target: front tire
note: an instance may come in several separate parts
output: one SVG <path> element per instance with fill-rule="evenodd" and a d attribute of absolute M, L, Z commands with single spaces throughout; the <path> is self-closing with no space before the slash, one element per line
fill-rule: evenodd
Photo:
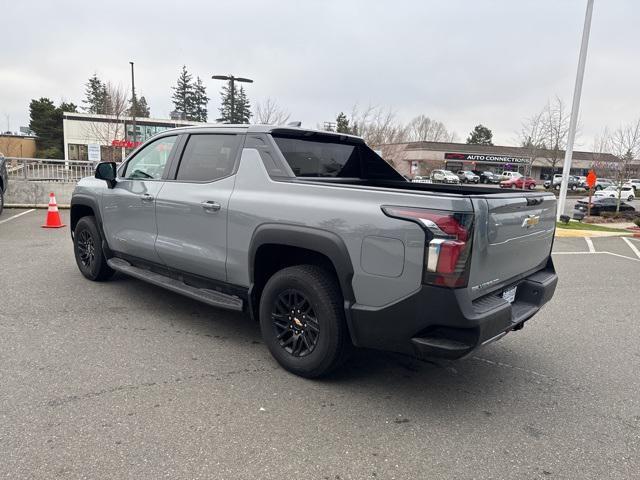
<path fill-rule="evenodd" d="M 2 214 L 4 206 L 4 194 L 2 188 L 0 188 L 0 215 Z"/>
<path fill-rule="evenodd" d="M 81 273 L 88 279 L 94 281 L 101 281 L 106 280 L 112 276 L 115 271 L 108 266 L 102 247 L 102 237 L 100 233 L 94 216 L 85 216 L 79 220 L 74 230 L 74 251 L 76 262 Z"/>
<path fill-rule="evenodd" d="M 269 279 L 263 290 L 260 301 L 260 325 L 263 338 L 272 355 L 283 368 L 297 375 L 308 378 L 316 378 L 326 375 L 341 365 L 346 358 L 351 345 L 344 315 L 342 295 L 335 278 L 323 269 L 314 265 L 299 265 L 280 270 Z"/>

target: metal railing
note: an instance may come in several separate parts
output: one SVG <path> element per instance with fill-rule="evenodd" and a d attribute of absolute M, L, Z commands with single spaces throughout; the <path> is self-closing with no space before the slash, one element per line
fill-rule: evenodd
<path fill-rule="evenodd" d="M 60 182 L 75 183 L 81 178 L 94 175 L 95 169 L 97 162 L 48 159 L 22 158 L 15 157 L 6 157 L 6 163 L 9 179 L 35 181 Z"/>

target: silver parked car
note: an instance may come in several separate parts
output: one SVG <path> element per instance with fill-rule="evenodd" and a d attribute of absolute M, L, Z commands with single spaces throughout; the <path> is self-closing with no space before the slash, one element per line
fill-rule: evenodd
<path fill-rule="evenodd" d="M 449 170 L 444 170 L 438 169 L 432 171 L 430 177 L 431 181 L 435 183 L 439 183 L 454 184 L 460 183 L 459 177 Z"/>
<path fill-rule="evenodd" d="M 457 172 L 457 173 L 459 180 L 463 183 L 473 183 L 478 184 L 480 181 L 480 176 L 468 170 L 461 170 Z"/>

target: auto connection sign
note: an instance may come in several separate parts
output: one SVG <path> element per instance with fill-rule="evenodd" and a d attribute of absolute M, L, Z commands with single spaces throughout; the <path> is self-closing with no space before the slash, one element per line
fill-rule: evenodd
<path fill-rule="evenodd" d="M 448 153 L 445 153 L 445 160 L 457 160 L 479 162 L 502 164 L 530 164 L 532 160 L 528 157 L 516 157 L 505 155 L 481 154 Z"/>

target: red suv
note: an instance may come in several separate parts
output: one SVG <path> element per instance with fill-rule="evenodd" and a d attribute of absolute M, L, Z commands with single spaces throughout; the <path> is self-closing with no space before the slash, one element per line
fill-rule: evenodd
<path fill-rule="evenodd" d="M 500 182 L 500 187 L 503 188 L 523 189 L 523 185 L 524 183 L 524 188 L 532 190 L 536 188 L 536 182 L 533 178 L 529 177 L 516 177 L 518 178 L 513 178 L 506 180 Z"/>

